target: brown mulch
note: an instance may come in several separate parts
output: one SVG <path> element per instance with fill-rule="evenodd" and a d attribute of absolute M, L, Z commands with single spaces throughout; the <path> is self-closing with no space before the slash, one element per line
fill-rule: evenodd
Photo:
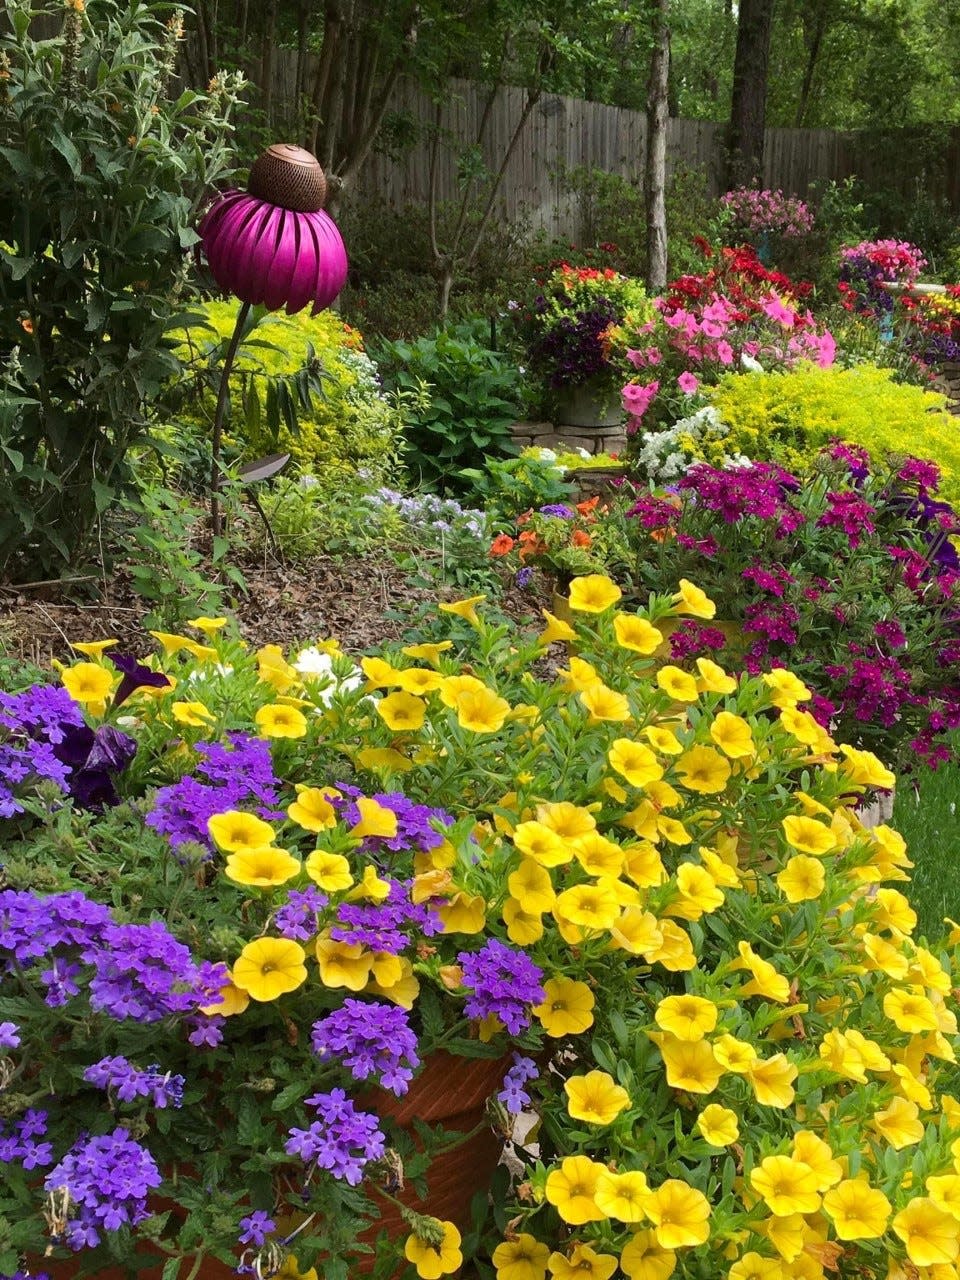
<path fill-rule="evenodd" d="M 432 608 L 439 599 L 454 599 L 469 593 L 454 586 L 430 588 L 414 583 L 394 563 L 376 558 L 334 559 L 321 557 L 302 565 L 242 564 L 247 591 L 237 596 L 230 610 L 236 619 L 242 638 L 253 647 L 275 642 L 285 649 L 329 637 L 337 638 L 347 653 L 360 654 L 401 639 L 418 613 Z M 64 660 L 71 656 L 70 642 L 115 637 L 124 650 L 141 656 L 156 649 L 141 620 L 154 606 L 133 593 L 128 578 L 121 572 L 102 582 L 89 580 L 21 587 L 0 585 L 0 652 L 45 666 L 54 658 Z M 497 602 L 502 609 L 517 620 L 536 619 L 545 600 L 510 588 Z"/>

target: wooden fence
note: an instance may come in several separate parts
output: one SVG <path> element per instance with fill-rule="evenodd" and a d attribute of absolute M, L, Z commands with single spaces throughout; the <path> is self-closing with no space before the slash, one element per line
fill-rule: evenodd
<path fill-rule="evenodd" d="M 500 196 L 502 215 L 509 220 L 522 216 L 553 234 L 576 234 L 577 211 L 564 183 L 564 172 L 583 167 L 619 174 L 640 183 L 643 167 L 646 130 L 645 113 L 558 95 L 547 95 L 537 103 L 507 169 Z M 945 126 L 936 134 L 933 129 L 866 132 L 773 128 L 766 131 L 764 186 L 804 196 L 815 182 L 856 175 L 869 186 L 910 196 L 920 183 L 932 195 L 944 199 L 960 215 L 960 126 Z M 366 163 L 357 184 L 362 191 L 380 196 L 396 207 L 426 201 L 429 188 L 429 141 L 434 119 L 434 104 L 411 82 L 398 84 L 389 111 L 404 124 L 404 135 L 411 139 L 398 155 L 375 150 Z M 668 174 L 679 166 L 704 172 L 710 194 L 722 193 L 725 125 L 708 121 L 670 119 L 667 154 Z M 457 148 L 475 141 L 484 89 L 470 81 L 452 81 L 441 113 L 440 128 L 457 143 L 443 147 L 438 172 L 440 199 L 453 201 L 458 196 Z M 483 153 L 488 171 L 496 171 L 524 105 L 525 91 L 518 87 L 504 87 L 493 110 Z M 289 99 L 294 54 L 278 49 L 273 97 L 278 106 Z"/>

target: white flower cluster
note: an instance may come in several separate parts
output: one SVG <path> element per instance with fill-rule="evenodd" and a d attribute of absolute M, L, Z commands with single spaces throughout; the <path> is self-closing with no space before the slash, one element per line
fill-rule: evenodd
<path fill-rule="evenodd" d="M 702 442 L 722 440 L 730 431 L 713 406 L 707 405 L 663 430 L 643 432 L 642 445 L 635 457 L 635 463 L 650 483 L 661 483 L 671 481 L 685 474 L 691 466 L 704 459 L 696 446 Z M 750 460 L 740 453 L 723 455 L 720 464 L 725 470 L 750 465 Z"/>

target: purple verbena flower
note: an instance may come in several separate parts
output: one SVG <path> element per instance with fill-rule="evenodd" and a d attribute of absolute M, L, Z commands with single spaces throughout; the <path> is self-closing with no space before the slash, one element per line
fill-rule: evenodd
<path fill-rule="evenodd" d="M 276 1224 L 265 1211 L 257 1210 L 239 1221 L 240 1233 L 238 1239 L 241 1244 L 250 1244 L 258 1248 L 263 1245 L 268 1235 L 276 1230 Z"/>
<path fill-rule="evenodd" d="M 407 1092 L 414 1071 L 420 1062 L 417 1052 L 417 1037 L 410 1027 L 406 1010 L 399 1006 L 377 1001 L 368 1002 L 347 998 L 341 1007 L 313 1024 L 311 1041 L 314 1052 L 323 1060 L 335 1059 L 340 1061 L 356 1080 L 365 1080 L 372 1076 L 378 1077 L 380 1085 L 399 1096 Z"/>
<path fill-rule="evenodd" d="M 510 1114 L 518 1114 L 531 1103 L 531 1098 L 523 1086 L 528 1082 L 537 1078 L 540 1072 L 535 1060 L 515 1052 L 513 1056 L 513 1064 L 506 1073 L 501 1090 L 496 1096 Z"/>
<path fill-rule="evenodd" d="M 465 1006 L 466 1016 L 480 1020 L 492 1016 L 497 1018 L 511 1034 L 517 1034 L 531 1024 L 530 1007 L 544 1001 L 543 972 L 524 952 L 509 946 L 495 938 L 489 938 L 478 952 L 459 952 L 457 959 L 463 972 L 462 985 L 469 993 Z"/>
<path fill-rule="evenodd" d="M 134 1226 L 149 1215 L 145 1202 L 150 1191 L 160 1186 L 162 1179 L 152 1155 L 131 1137 L 126 1129 L 118 1126 L 112 1133 L 96 1137 L 82 1136 L 44 1180 L 44 1189 L 49 1192 L 65 1191 L 69 1194 L 71 1216 L 66 1225 L 65 1240 L 73 1250 L 99 1245 L 102 1230 L 113 1231 L 124 1225 Z"/>
<path fill-rule="evenodd" d="M 119 1101 L 130 1102 L 142 1097 L 150 1099 L 154 1107 L 161 1109 L 171 1106 L 175 1108 L 182 1107 L 184 1080 L 182 1075 L 161 1072 L 158 1064 L 152 1064 L 144 1070 L 138 1069 L 123 1056 L 104 1057 L 83 1072 L 84 1080 L 113 1093 Z"/>
<path fill-rule="evenodd" d="M 333 1177 L 356 1187 L 362 1179 L 365 1167 L 370 1161 L 382 1158 L 385 1152 L 385 1140 L 376 1115 L 359 1111 L 342 1089 L 334 1089 L 327 1093 L 318 1093 L 306 1099 L 306 1104 L 317 1109 L 318 1117 L 307 1129 L 292 1128 L 284 1148 L 289 1155 L 298 1157 L 307 1164 L 314 1164 L 329 1171 Z"/>
<path fill-rule="evenodd" d="M 288 892 L 287 901 L 274 913 L 274 922 L 278 930 L 283 936 L 303 942 L 317 934 L 318 925 L 317 916 L 328 905 L 329 897 L 313 885 L 309 885 L 303 890 L 292 890 Z"/>

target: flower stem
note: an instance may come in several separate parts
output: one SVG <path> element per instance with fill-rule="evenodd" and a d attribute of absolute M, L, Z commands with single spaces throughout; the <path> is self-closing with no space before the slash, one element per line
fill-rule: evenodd
<path fill-rule="evenodd" d="M 212 529 L 214 537 L 219 537 L 223 529 L 219 502 L 219 493 L 221 481 L 220 454 L 223 424 L 229 392 L 229 376 L 236 356 L 245 322 L 251 306 L 250 302 L 243 302 L 238 311 L 234 329 L 224 358 L 212 432 L 211 454 L 210 505 Z"/>

